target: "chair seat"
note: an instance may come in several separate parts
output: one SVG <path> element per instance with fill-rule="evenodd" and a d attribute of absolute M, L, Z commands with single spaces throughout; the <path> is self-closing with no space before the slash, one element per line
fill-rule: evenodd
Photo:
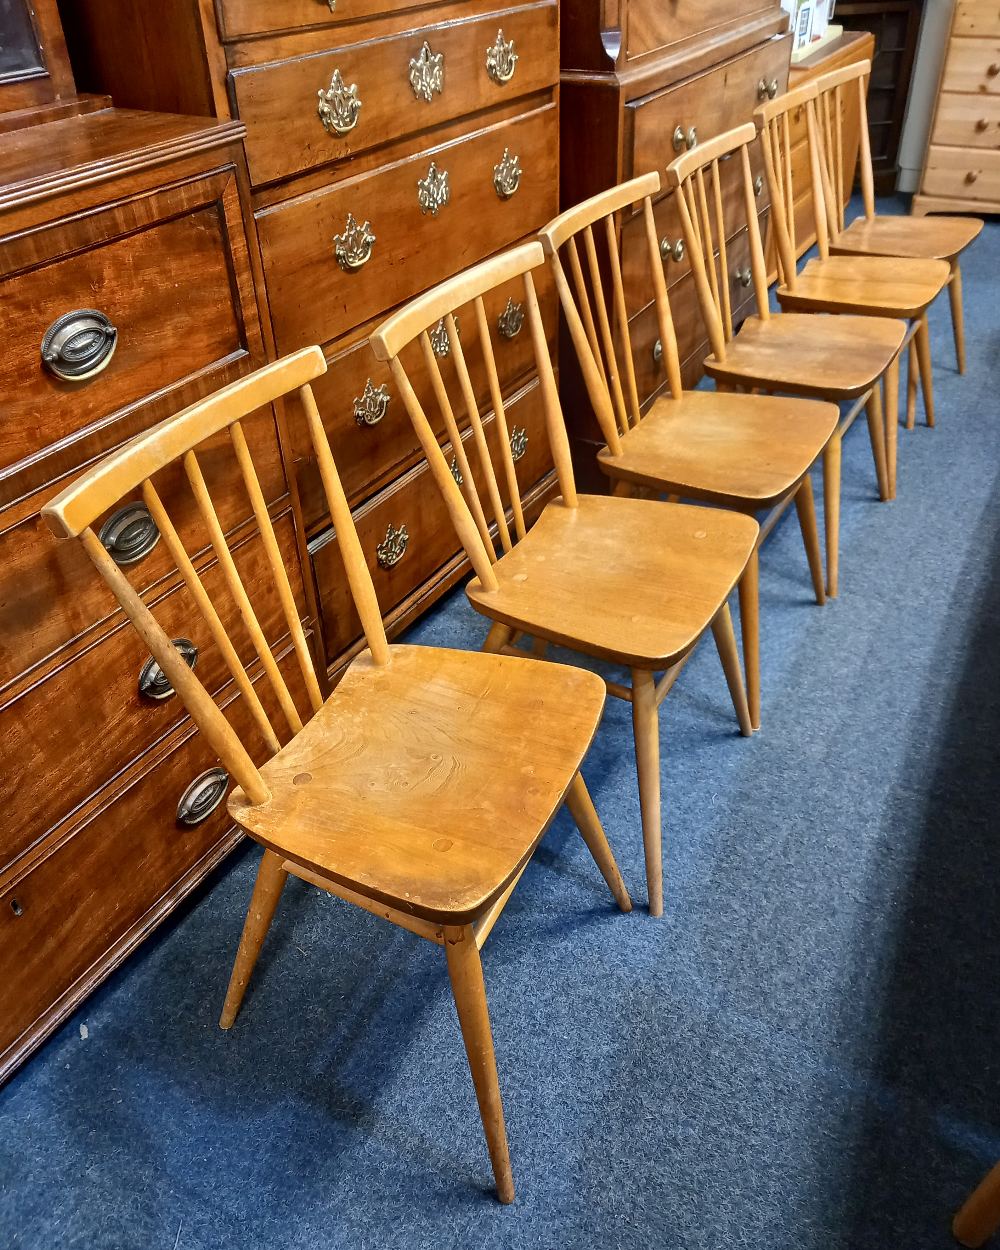
<path fill-rule="evenodd" d="M 839 409 L 834 404 L 798 399 L 730 394 L 708 391 L 690 391 L 678 398 L 659 398 L 641 421 L 622 438 L 622 455 L 614 456 L 605 448 L 597 459 L 608 476 L 692 498 L 763 509 L 783 498 L 801 479 L 830 439 L 839 421 Z"/>
<path fill-rule="evenodd" d="M 496 592 L 484 591 L 477 577 L 466 588 L 474 608 L 492 619 L 572 649 L 633 667 L 662 670 L 686 654 L 711 622 L 743 572 L 760 531 L 752 517 L 718 509 L 608 496 L 579 496 L 579 507 L 569 508 L 559 500 L 549 504 L 527 535 L 494 566 L 500 585 Z"/>
<path fill-rule="evenodd" d="M 919 317 L 950 280 L 950 267 L 945 261 L 881 256 L 831 255 L 825 259 L 817 258 L 810 260 L 796 277 L 794 290 L 779 284 L 776 293 L 782 309 L 797 311 L 811 310 L 844 312 L 867 316 L 904 317 Z"/>
<path fill-rule="evenodd" d="M 841 315 L 821 317 L 815 314 L 781 313 L 763 321 L 757 316 L 747 318 L 735 339 L 726 346 L 726 360 L 720 364 L 713 355 L 704 360 L 706 371 L 714 378 L 739 385 L 844 400 L 859 396 L 872 387 L 901 349 L 908 328 L 902 320 Z"/>
<path fill-rule="evenodd" d="M 968 246 L 983 229 L 983 221 L 975 218 L 940 216 L 917 217 L 897 216 L 876 216 L 870 221 L 862 217 L 857 218 L 842 232 L 836 244 L 830 242 L 831 253 L 849 253 L 945 260 L 950 261 Z"/>
<path fill-rule="evenodd" d="M 562 665 L 499 655 L 399 645 L 390 648 L 390 664 L 377 667 L 366 652 L 350 666 L 334 693 L 299 734 L 259 770 L 273 797 L 254 807 L 239 788 L 228 799 L 233 818 L 257 840 L 278 853 L 368 897 L 435 922 L 466 924 L 496 899 L 524 865 L 558 809 L 595 734 L 607 695 L 603 681 L 592 673 Z"/>

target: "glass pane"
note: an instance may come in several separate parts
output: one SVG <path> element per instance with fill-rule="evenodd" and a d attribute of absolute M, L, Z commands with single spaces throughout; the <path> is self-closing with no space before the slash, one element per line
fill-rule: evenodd
<path fill-rule="evenodd" d="M 45 72 L 45 64 L 34 29 L 29 0 L 0 0 L 0 80 L 26 77 Z"/>

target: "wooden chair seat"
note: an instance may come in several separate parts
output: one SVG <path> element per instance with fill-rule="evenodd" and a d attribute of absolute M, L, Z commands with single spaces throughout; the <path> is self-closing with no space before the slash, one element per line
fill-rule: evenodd
<path fill-rule="evenodd" d="M 444 924 L 459 925 L 476 919 L 518 875 L 560 806 L 597 729 L 605 701 L 605 683 L 592 672 L 501 655 L 398 645 L 390 647 L 390 663 L 377 666 L 366 652 L 351 665 L 332 696 L 294 739 L 259 770 L 272 796 L 266 804 L 251 804 L 240 788 L 229 799 L 230 814 L 258 842 L 344 887 L 401 911 Z"/>
<path fill-rule="evenodd" d="M 832 255 L 810 260 L 796 276 L 794 289 L 780 284 L 775 292 L 783 310 L 800 311 L 844 312 L 865 316 L 912 318 L 922 316 L 929 305 L 949 283 L 950 268 L 946 261 L 874 256 Z"/>
<path fill-rule="evenodd" d="M 621 437 L 621 455 L 614 455 L 606 448 L 597 456 L 603 470 L 611 477 L 672 494 L 755 510 L 769 508 L 788 494 L 816 460 L 836 430 L 840 413 L 835 404 L 767 396 L 736 395 L 722 392 L 689 391 L 677 398 L 663 397 L 655 401 L 640 423 Z"/>
<path fill-rule="evenodd" d="M 755 547 L 759 529 L 753 518 L 732 512 L 657 501 L 600 496 L 578 496 L 578 507 L 566 507 L 558 500 L 548 505 L 528 534 L 493 566 L 500 588 L 490 592 L 474 579 L 466 590 L 476 610 L 516 630 L 630 667 L 658 671 L 667 669 L 686 654 L 715 618 L 742 574 Z"/>
<path fill-rule="evenodd" d="M 727 345 L 724 363 L 709 355 L 705 362 L 706 371 L 717 380 L 743 386 L 808 395 L 820 393 L 831 399 L 848 400 L 870 391 L 887 368 L 895 360 L 907 334 L 907 325 L 902 320 L 841 315 L 818 318 L 815 314 L 787 313 L 764 320 L 756 316 L 747 318 L 737 336 Z"/>
<path fill-rule="evenodd" d="M 951 261 L 977 238 L 983 227 L 983 221 L 972 218 L 939 216 L 931 217 L 875 216 L 869 219 L 858 217 L 836 237 L 830 239 L 830 251 L 834 254 L 854 253 Z"/>

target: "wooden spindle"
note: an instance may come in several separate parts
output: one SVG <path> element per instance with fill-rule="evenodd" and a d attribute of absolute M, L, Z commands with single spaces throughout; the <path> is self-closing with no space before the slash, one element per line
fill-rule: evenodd
<path fill-rule="evenodd" d="M 647 196 L 643 202 L 644 222 L 650 266 L 653 282 L 659 334 L 669 389 L 673 398 L 680 399 L 682 394 L 682 383 L 677 342 L 659 247 L 651 197 Z"/>
<path fill-rule="evenodd" d="M 608 369 L 609 387 L 616 415 L 616 420 L 621 433 L 626 433 L 629 427 L 623 391 L 621 383 L 608 310 L 604 296 L 597 253 L 592 229 L 589 224 L 584 231 L 584 242 L 600 333 Z"/>
<path fill-rule="evenodd" d="M 640 410 L 627 312 L 617 236 L 612 214 L 605 218 L 606 237 L 612 281 L 615 317 L 621 338 L 629 402 L 629 418 L 626 429 L 637 424 L 640 418 Z"/>
<path fill-rule="evenodd" d="M 489 325 L 482 296 L 477 296 L 475 302 L 476 317 L 494 412 L 494 423 L 512 511 L 517 539 L 523 538 L 526 532 L 518 482 L 510 442 L 510 438 L 496 365 Z"/>
<path fill-rule="evenodd" d="M 569 443 L 555 378 L 531 272 L 526 270 L 523 277 L 529 323 L 546 416 L 549 442 L 564 504 L 573 508 L 578 507 L 578 501 Z"/>

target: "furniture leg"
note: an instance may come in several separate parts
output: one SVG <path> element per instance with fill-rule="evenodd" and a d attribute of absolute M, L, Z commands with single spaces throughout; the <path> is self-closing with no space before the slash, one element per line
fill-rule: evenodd
<path fill-rule="evenodd" d="M 876 472 L 880 500 L 885 501 L 889 498 L 885 446 L 885 436 L 880 387 L 877 381 L 869 395 L 866 405 L 866 413 Z"/>
<path fill-rule="evenodd" d="M 949 291 L 955 348 L 958 370 L 960 374 L 964 374 L 966 370 L 966 361 L 964 331 L 964 317 L 962 297 L 962 281 L 959 260 L 956 256 L 951 263 L 952 273 L 949 285 Z"/>
<path fill-rule="evenodd" d="M 886 457 L 889 493 L 889 498 L 894 501 L 896 494 L 898 437 L 899 375 L 899 358 L 898 353 L 883 375 L 883 406 L 885 422 L 886 444 Z"/>
<path fill-rule="evenodd" d="M 962 1245 L 975 1249 L 983 1245 L 992 1235 L 1000 1224 L 1000 1163 L 997 1163 L 967 1199 L 953 1219 L 952 1230 L 955 1237 Z"/>
<path fill-rule="evenodd" d="M 915 416 L 917 385 L 917 370 L 915 337 L 910 340 L 908 351 L 906 430 L 913 430 L 915 425 Z"/>
<path fill-rule="evenodd" d="M 659 719 L 654 676 L 650 671 L 633 669 L 631 674 L 632 682 L 632 713 L 644 847 L 649 913 L 658 918 L 663 912 L 661 802 L 659 748 Z"/>
<path fill-rule="evenodd" d="M 746 737 L 752 736 L 753 730 L 740 664 L 739 656 L 728 603 L 724 603 L 712 621 L 712 630 L 740 727 L 741 734 Z"/>
<path fill-rule="evenodd" d="M 482 651 L 494 654 L 501 652 L 504 646 L 508 645 L 513 637 L 514 632 L 510 627 L 499 622 L 493 622 L 482 647 Z"/>
<path fill-rule="evenodd" d="M 918 321 L 915 339 L 921 386 L 923 393 L 927 425 L 933 429 L 935 422 L 931 354 L 929 329 L 926 312 Z"/>
<path fill-rule="evenodd" d="M 219 1022 L 222 1029 L 229 1029 L 233 1024 L 240 1009 L 251 975 L 270 925 L 288 874 L 282 867 L 283 859 L 273 851 L 265 849 L 259 868 Z"/>
<path fill-rule="evenodd" d="M 761 721 L 761 697 L 759 643 L 759 548 L 755 548 L 739 582 L 738 587 L 747 699 L 752 729 L 759 730 Z"/>
<path fill-rule="evenodd" d="M 795 494 L 795 504 L 813 583 L 817 603 L 822 606 L 826 601 L 823 566 L 822 562 L 811 478 L 807 472 Z"/>
<path fill-rule="evenodd" d="M 827 570 L 827 594 L 829 598 L 837 598 L 839 586 L 839 527 L 841 484 L 841 435 L 835 432 L 823 452 L 824 505 Z"/>
<path fill-rule="evenodd" d="M 577 772 L 567 792 L 565 802 L 593 858 L 610 889 L 621 911 L 628 913 L 632 910 L 632 902 L 597 813 L 581 774 Z"/>

